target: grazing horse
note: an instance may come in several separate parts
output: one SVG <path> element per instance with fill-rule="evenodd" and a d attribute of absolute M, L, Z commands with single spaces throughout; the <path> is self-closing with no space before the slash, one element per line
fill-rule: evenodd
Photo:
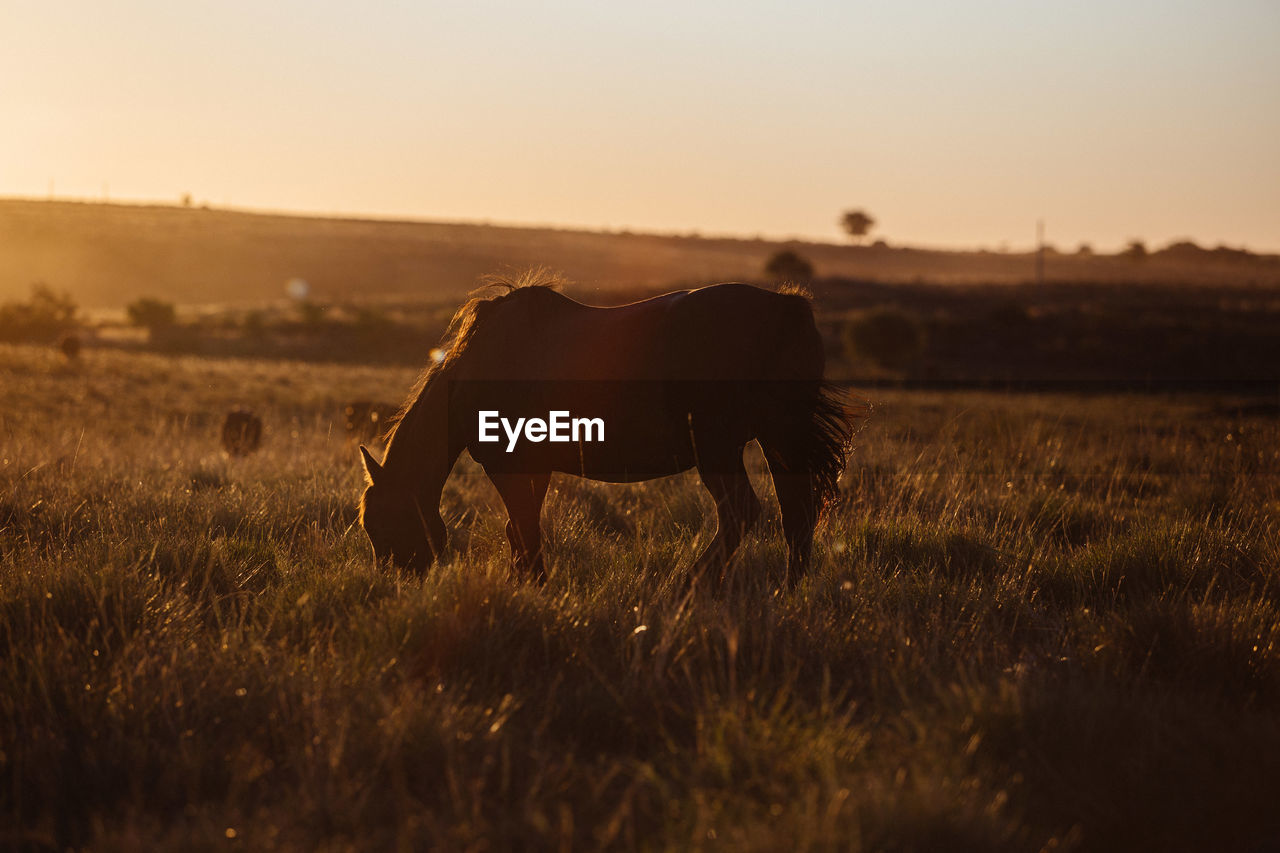
<path fill-rule="evenodd" d="M 427 367 L 393 426 L 381 463 L 361 445 L 367 485 L 360 502 L 360 519 L 378 560 L 422 572 L 444 553 L 447 536 L 439 508 L 443 486 L 459 454 L 466 449 L 491 479 L 509 514 L 506 528 L 516 572 L 544 581 L 540 513 L 553 471 L 609 482 L 634 482 L 696 469 L 716 504 L 717 534 L 693 566 L 693 580 L 706 573 L 718 584 L 735 549 L 762 513 L 743 462 L 745 444 L 757 439 L 766 457 L 779 500 L 788 554 L 788 581 L 794 584 L 809 563 L 814 527 L 835 492 L 858 414 L 823 380 L 824 351 L 808 299 L 799 293 L 777 293 L 744 284 L 716 285 L 607 308 L 580 304 L 536 280 L 508 283 L 499 295 L 474 297 L 458 310 L 441 345 L 443 356 Z M 557 416 L 562 440 L 555 441 Z"/>

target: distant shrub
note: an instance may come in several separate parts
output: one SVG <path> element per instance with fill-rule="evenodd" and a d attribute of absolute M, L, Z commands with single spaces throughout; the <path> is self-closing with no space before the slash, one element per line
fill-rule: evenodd
<path fill-rule="evenodd" d="M 1163 258 L 1192 262 L 1217 261 L 1245 261 L 1254 259 L 1256 255 L 1244 248 L 1234 248 L 1224 245 L 1220 245 L 1216 248 L 1210 249 L 1202 247 L 1190 240 L 1180 240 L 1171 243 L 1163 249 L 1158 250 L 1154 254 Z"/>
<path fill-rule="evenodd" d="M 142 297 L 126 306 L 126 312 L 129 320 L 132 324 L 152 330 L 164 328 L 173 325 L 176 319 L 176 310 L 173 304 L 151 297 Z"/>
<path fill-rule="evenodd" d="M 924 350 L 925 334 L 923 326 L 916 316 L 900 309 L 891 307 L 880 307 L 856 315 L 849 320 L 844 329 L 844 341 L 847 353 L 855 359 L 867 359 L 885 367 L 903 368 L 918 360 Z"/>
<path fill-rule="evenodd" d="M 1210 252 L 1214 258 L 1224 260 L 1244 261 L 1253 260 L 1258 257 L 1255 253 L 1243 247 L 1239 248 L 1234 248 L 1221 244 Z"/>
<path fill-rule="evenodd" d="M 1121 254 L 1123 256 L 1135 261 L 1140 261 L 1145 259 L 1148 255 L 1148 251 L 1144 242 L 1140 240 L 1132 240 Z"/>
<path fill-rule="evenodd" d="M 772 279 L 776 281 L 805 282 L 810 281 L 814 276 L 814 268 L 810 262 L 793 250 L 781 250 L 773 255 L 767 262 L 765 266 L 765 273 Z"/>
<path fill-rule="evenodd" d="M 1199 258 L 1207 251 L 1191 240 L 1185 239 L 1171 242 L 1164 248 L 1158 251 L 1158 254 L 1167 255 L 1180 258 Z"/>
<path fill-rule="evenodd" d="M 31 297 L 27 302 L 9 302 L 0 307 L 0 339 L 15 341 L 32 340 L 53 341 L 76 326 L 77 306 L 68 294 L 58 294 L 45 284 L 34 284 Z"/>

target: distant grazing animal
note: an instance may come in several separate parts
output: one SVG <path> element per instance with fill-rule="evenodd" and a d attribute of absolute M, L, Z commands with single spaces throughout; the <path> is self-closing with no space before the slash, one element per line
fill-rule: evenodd
<path fill-rule="evenodd" d="M 349 442 L 374 441 L 383 442 L 391 426 L 391 420 L 397 412 L 399 407 L 389 404 L 363 400 L 348 403 L 344 408 L 345 433 Z"/>
<path fill-rule="evenodd" d="M 757 439 L 766 457 L 779 500 L 788 554 L 788 582 L 795 583 L 808 566 L 815 524 L 836 491 L 858 413 L 823 380 L 824 349 L 807 297 L 794 293 L 776 293 L 744 284 L 716 285 L 605 309 L 579 303 L 535 281 L 504 283 L 507 292 L 469 300 L 456 312 L 445 338 L 444 355 L 423 372 L 402 417 L 395 423 L 381 463 L 361 445 L 367 485 L 360 502 L 360 518 L 378 561 L 423 572 L 446 551 L 447 533 L 439 509 L 443 485 L 464 448 L 482 466 L 506 506 L 513 569 L 540 582 L 545 578 L 540 515 L 552 471 L 610 482 L 636 482 L 696 468 L 716 504 L 718 532 L 690 571 L 720 583 L 732 554 L 762 512 L 742 460 L 746 443 Z M 600 419 L 604 441 L 595 441 L 587 429 L 573 441 L 555 443 L 544 428 L 526 427 L 523 440 L 483 440 L 485 415 L 512 423 L 536 413 Z"/>
<path fill-rule="evenodd" d="M 81 353 L 82 347 L 82 343 L 79 335 L 71 332 L 62 335 L 58 340 L 57 346 L 67 360 L 74 361 L 78 359 Z"/>
<path fill-rule="evenodd" d="M 224 419 L 221 432 L 221 439 L 223 447 L 228 454 L 234 456 L 245 456 L 257 450 L 260 445 L 262 433 L 262 420 L 251 411 L 243 408 L 237 408 L 228 412 Z"/>

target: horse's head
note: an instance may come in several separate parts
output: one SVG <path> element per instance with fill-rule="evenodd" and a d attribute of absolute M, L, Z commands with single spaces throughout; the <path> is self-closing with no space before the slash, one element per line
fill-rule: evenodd
<path fill-rule="evenodd" d="M 424 572 L 434 560 L 435 555 L 428 536 L 428 523 L 418 499 L 413 491 L 390 476 L 365 447 L 360 447 L 365 469 L 367 485 L 360 502 L 360 521 L 373 547 L 375 559 L 379 564 L 388 562 L 396 567 Z"/>

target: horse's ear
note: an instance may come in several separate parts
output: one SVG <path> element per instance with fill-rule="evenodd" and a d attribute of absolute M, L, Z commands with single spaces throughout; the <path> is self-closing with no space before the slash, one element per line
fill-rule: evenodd
<path fill-rule="evenodd" d="M 359 449 L 361 453 L 365 471 L 366 479 L 370 485 L 375 484 L 378 476 L 382 473 L 382 466 L 364 445 L 360 445 Z"/>

